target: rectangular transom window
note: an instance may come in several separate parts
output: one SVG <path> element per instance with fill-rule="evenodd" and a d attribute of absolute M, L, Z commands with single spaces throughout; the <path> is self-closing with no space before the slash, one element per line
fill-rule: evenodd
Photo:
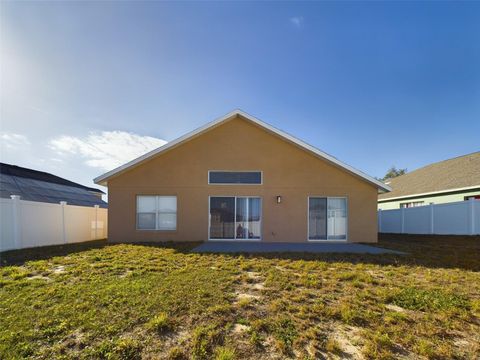
<path fill-rule="evenodd" d="M 262 175 L 261 171 L 209 171 L 209 184 L 262 184 Z"/>
<path fill-rule="evenodd" d="M 343 197 L 309 197 L 308 202 L 308 240 L 346 240 L 347 234 L 347 225 L 348 221 L 347 208 L 347 199 Z"/>
<path fill-rule="evenodd" d="M 164 196 L 142 195 L 137 195 L 137 230 L 176 230 L 177 204 L 177 196 Z"/>

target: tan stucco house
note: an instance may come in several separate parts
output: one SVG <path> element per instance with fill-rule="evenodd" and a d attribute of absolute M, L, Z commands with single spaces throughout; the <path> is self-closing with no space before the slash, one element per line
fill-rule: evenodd
<path fill-rule="evenodd" d="M 114 242 L 197 241 L 218 241 L 307 242 L 312 241 L 377 242 L 377 194 L 391 190 L 388 186 L 368 175 L 240 110 L 236 110 L 216 120 L 95 179 L 95 183 L 108 186 L 109 214 L 108 240 Z"/>

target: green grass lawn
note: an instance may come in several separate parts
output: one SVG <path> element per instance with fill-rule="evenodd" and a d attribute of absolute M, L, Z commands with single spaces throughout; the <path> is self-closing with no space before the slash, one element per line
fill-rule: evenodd
<path fill-rule="evenodd" d="M 108 359 L 235 359 L 394 358 L 414 359 L 425 358 L 479 358 L 480 351 L 480 238 L 383 235 L 379 246 L 408 252 L 409 256 L 389 255 L 292 254 L 232 255 L 195 254 L 188 252 L 194 244 L 160 246 L 142 245 L 108 245 L 104 242 L 0 253 L 0 358 L 70 359 L 75 358 Z"/>

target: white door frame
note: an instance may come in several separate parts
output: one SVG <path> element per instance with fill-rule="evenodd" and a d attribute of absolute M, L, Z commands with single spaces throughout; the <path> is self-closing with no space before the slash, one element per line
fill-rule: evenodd
<path fill-rule="evenodd" d="M 336 196 L 314 195 L 309 195 L 307 198 L 307 241 L 310 242 L 348 242 L 349 231 L 349 227 L 348 225 L 349 221 L 348 200 L 348 196 Z M 345 199 L 346 207 L 346 220 L 345 239 L 333 239 L 328 237 L 328 198 L 333 199 Z M 327 199 L 326 219 L 327 225 L 326 223 L 327 229 L 327 237 L 324 239 L 310 239 L 310 233 L 309 235 L 310 225 L 309 227 L 310 221 L 310 215 L 309 211 L 310 207 L 310 198 L 323 198 Z"/>

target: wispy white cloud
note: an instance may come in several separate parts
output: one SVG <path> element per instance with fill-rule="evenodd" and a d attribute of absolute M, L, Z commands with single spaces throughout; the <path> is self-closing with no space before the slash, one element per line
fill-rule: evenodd
<path fill-rule="evenodd" d="M 7 132 L 0 132 L 0 138 L 2 146 L 3 147 L 10 150 L 19 148 L 30 145 L 30 142 L 28 138 L 24 135 L 15 133 Z"/>
<path fill-rule="evenodd" d="M 301 16 L 294 16 L 289 19 L 290 23 L 294 25 L 295 27 L 299 28 L 303 26 L 304 22 L 304 18 Z"/>
<path fill-rule="evenodd" d="M 93 132 L 85 137 L 80 137 L 64 135 L 51 139 L 48 146 L 60 156 L 80 156 L 88 166 L 108 171 L 160 146 L 164 145 L 166 141 L 157 138 L 120 131 L 104 131 L 102 132 Z"/>

